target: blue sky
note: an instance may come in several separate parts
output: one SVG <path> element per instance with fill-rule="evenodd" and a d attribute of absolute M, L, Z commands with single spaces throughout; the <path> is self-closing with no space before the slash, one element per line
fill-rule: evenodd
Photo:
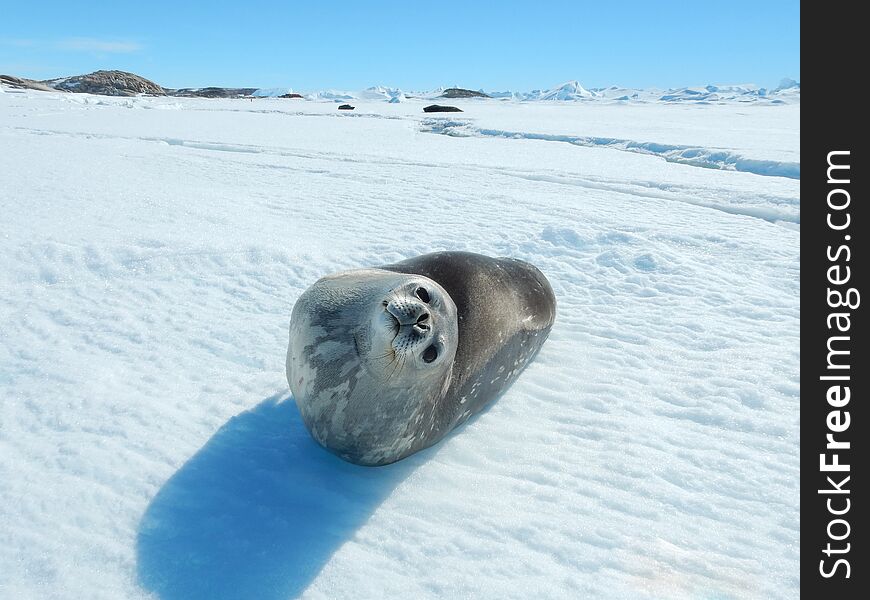
<path fill-rule="evenodd" d="M 714 83 L 754 83 L 772 88 L 785 76 L 800 80 L 799 1 L 657 2 L 653 1 L 545 2 L 459 2 L 435 0 L 420 3 L 363 1 L 277 2 L 254 0 L 229 2 L 78 2 L 66 1 L 33 2 L 0 0 L 0 73 L 41 79 L 113 68 L 135 72 L 166 87 L 231 86 L 358 89 L 378 84 L 418 90 L 450 84 L 493 91 L 543 89 L 574 78 L 586 86 L 670 87 Z"/>

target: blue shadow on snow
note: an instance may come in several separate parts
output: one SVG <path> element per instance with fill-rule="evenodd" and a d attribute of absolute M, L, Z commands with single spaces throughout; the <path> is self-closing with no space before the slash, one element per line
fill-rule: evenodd
<path fill-rule="evenodd" d="M 284 599 L 300 595 L 342 543 L 349 539 L 391 492 L 429 454 L 428 450 L 388 467 L 369 468 L 348 464 L 319 447 L 306 431 L 291 395 L 276 395 L 229 420 L 159 491 L 141 519 L 137 539 L 138 583 L 164 600 L 227 599 L 231 598 Z"/>

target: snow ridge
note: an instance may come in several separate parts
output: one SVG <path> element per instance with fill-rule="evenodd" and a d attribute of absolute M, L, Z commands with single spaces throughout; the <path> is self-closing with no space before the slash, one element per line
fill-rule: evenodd
<path fill-rule="evenodd" d="M 601 146 L 631 152 L 660 156 L 668 161 L 699 167 L 747 172 L 765 176 L 782 177 L 800 180 L 800 164 L 796 163 L 746 158 L 731 151 L 691 146 L 665 144 L 603 137 L 579 136 L 509 131 L 476 127 L 468 121 L 437 119 L 428 119 L 423 121 L 421 131 L 457 137 L 469 137 L 473 136 L 565 142 L 579 146 Z"/>

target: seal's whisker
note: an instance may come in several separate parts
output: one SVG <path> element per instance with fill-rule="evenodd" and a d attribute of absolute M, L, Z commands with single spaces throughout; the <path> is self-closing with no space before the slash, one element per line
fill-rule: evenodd
<path fill-rule="evenodd" d="M 395 361 L 396 364 L 388 379 L 388 381 L 394 376 L 397 371 L 401 373 L 402 366 L 404 363 L 405 357 L 404 353 L 399 359 Z"/>
<path fill-rule="evenodd" d="M 391 360 L 396 355 L 395 350 L 391 348 L 391 349 L 381 355 L 373 357 L 374 360 L 380 360 L 391 356 Z"/>

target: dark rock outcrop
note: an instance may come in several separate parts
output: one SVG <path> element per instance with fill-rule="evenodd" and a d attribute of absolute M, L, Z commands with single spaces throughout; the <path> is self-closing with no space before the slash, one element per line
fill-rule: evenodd
<path fill-rule="evenodd" d="M 284 94 L 279 96 L 279 98 L 280 98 L 300 99 L 304 97 L 300 94 L 291 92 L 291 93 Z"/>
<path fill-rule="evenodd" d="M 441 98 L 471 98 L 473 97 L 490 98 L 490 96 L 480 91 L 476 91 L 462 88 L 448 88 L 442 93 Z"/>
<path fill-rule="evenodd" d="M 140 94 L 165 96 L 165 90 L 157 84 L 140 76 L 128 72 L 113 70 L 109 71 L 101 70 L 90 74 L 42 81 L 41 83 L 58 90 L 80 93 L 87 93 L 114 96 L 134 96 Z"/>
<path fill-rule="evenodd" d="M 167 90 L 167 95 L 178 97 L 222 98 L 236 98 L 247 97 L 255 92 L 258 88 L 235 88 L 213 87 L 205 87 L 203 88 L 184 88 L 172 90 Z"/>
<path fill-rule="evenodd" d="M 30 89 L 42 91 L 56 91 L 55 89 L 41 82 L 24 78 L 21 78 L 8 75 L 0 75 L 0 83 L 15 89 Z"/>
<path fill-rule="evenodd" d="M 353 110 L 356 108 L 355 107 L 349 104 L 343 104 L 339 106 L 338 105 L 338 110 Z"/>
<path fill-rule="evenodd" d="M 423 111 L 427 113 L 438 112 L 464 112 L 457 107 L 451 106 L 440 105 L 434 104 L 435 105 L 430 105 L 423 108 Z"/>

